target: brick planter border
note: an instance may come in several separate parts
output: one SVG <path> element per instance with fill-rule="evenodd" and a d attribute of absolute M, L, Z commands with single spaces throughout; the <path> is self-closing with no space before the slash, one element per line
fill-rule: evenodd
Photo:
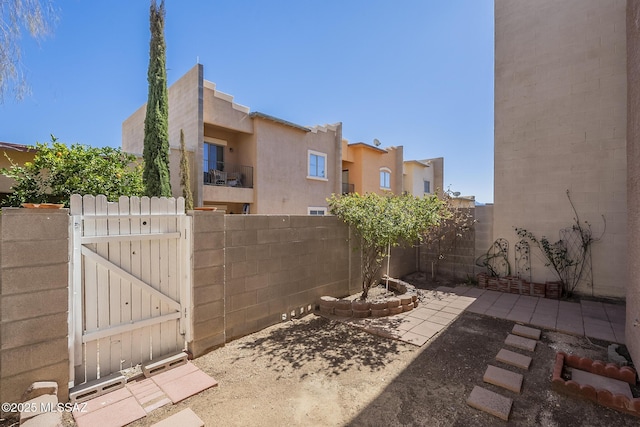
<path fill-rule="evenodd" d="M 405 282 L 398 281 L 389 279 L 389 288 L 401 294 L 385 301 L 378 301 L 364 302 L 360 300 L 355 300 L 351 301 L 343 299 L 338 299 L 328 296 L 322 296 L 319 301 L 318 307 L 321 314 L 337 315 L 343 317 L 354 317 L 358 318 L 375 317 L 382 317 L 409 311 L 418 306 L 418 301 L 417 292 L 414 286 Z"/>
<path fill-rule="evenodd" d="M 612 363 L 605 364 L 604 362 L 567 354 L 563 352 L 558 352 L 556 356 L 556 361 L 553 372 L 552 381 L 552 389 L 559 392 L 586 399 L 604 406 L 636 416 L 640 418 L 640 398 L 636 398 L 630 399 L 626 396 L 619 394 L 614 394 L 607 390 L 603 389 L 595 389 L 593 386 L 580 384 L 572 380 L 565 381 L 562 377 L 562 372 L 565 366 L 586 371 L 595 374 L 620 380 L 634 385 L 636 381 L 636 372 L 633 368 L 627 367 L 619 367 Z"/>
<path fill-rule="evenodd" d="M 481 272 L 477 274 L 478 288 L 483 289 L 507 293 L 519 294 L 554 299 L 559 299 L 561 295 L 561 285 L 559 282 L 533 283 L 513 276 L 495 277 L 490 276 L 486 273 Z"/>

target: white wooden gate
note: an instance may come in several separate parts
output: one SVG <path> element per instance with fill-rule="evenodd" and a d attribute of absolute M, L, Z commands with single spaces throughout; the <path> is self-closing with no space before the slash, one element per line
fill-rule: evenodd
<path fill-rule="evenodd" d="M 77 385 L 185 349 L 185 341 L 190 339 L 189 314 L 191 271 L 190 267 L 191 255 L 190 217 L 185 215 L 184 198 L 121 197 L 118 202 L 108 202 L 105 196 L 83 196 L 75 195 L 71 197 L 70 210 L 72 217 L 72 258 L 70 276 L 70 334 L 71 386 Z"/>

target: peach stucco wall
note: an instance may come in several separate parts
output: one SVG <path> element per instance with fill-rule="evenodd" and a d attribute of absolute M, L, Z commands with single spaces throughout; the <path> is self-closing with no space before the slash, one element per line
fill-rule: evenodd
<path fill-rule="evenodd" d="M 513 227 L 522 227 L 556 242 L 559 229 L 572 226 L 574 214 L 567 199 L 566 190 L 570 191 L 581 220 L 591 222 L 594 236 L 602 239 L 592 245 L 593 285 L 577 288 L 582 293 L 624 298 L 627 280 L 626 259 L 627 244 L 626 139 L 626 67 L 625 0 L 536 0 L 495 0 L 495 143 L 494 238 L 506 238 L 513 247 L 518 240 Z M 532 271 L 534 280 L 541 281 L 555 277 L 534 254 Z M 510 258 L 513 264 L 513 249 Z"/>
<path fill-rule="evenodd" d="M 390 191 L 396 194 L 400 194 L 403 190 L 403 146 L 396 147 L 378 148 L 361 143 L 347 144 L 343 141 L 342 146 L 344 151 L 345 145 L 347 153 L 343 156 L 342 169 L 349 169 L 349 182 L 354 184 L 354 191 L 361 194 L 370 193 L 376 193 L 381 194 L 386 191 L 380 187 L 380 169 L 385 168 L 389 170 L 391 174 Z"/>

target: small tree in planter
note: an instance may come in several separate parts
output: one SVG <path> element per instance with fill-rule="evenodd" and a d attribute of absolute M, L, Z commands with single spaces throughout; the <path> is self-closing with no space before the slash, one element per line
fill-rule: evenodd
<path fill-rule="evenodd" d="M 421 241 L 431 228 L 439 225 L 442 220 L 447 218 L 448 212 L 444 207 L 444 203 L 434 195 L 420 198 L 407 194 L 399 196 L 391 194 L 383 195 L 372 193 L 360 196 L 357 192 L 338 196 L 334 195 L 328 200 L 330 212 L 340 218 L 354 229 L 361 241 L 362 247 L 362 292 L 361 299 L 366 299 L 370 288 L 375 282 L 377 275 L 381 268 L 384 257 L 389 255 L 390 248 L 409 243 Z"/>

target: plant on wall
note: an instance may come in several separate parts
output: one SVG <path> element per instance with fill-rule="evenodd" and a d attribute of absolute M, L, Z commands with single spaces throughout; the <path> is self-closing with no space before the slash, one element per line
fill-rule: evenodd
<path fill-rule="evenodd" d="M 518 236 L 529 241 L 540 250 L 545 264 L 557 277 L 561 283 L 563 296 L 570 296 L 582 281 L 593 287 L 592 278 L 591 245 L 600 238 L 594 238 L 592 233 L 591 224 L 586 221 L 582 222 L 571 199 L 569 189 L 566 194 L 574 214 L 574 224 L 570 227 L 560 230 L 560 240 L 552 242 L 544 236 L 538 238 L 531 232 L 523 228 L 514 228 Z M 606 228 L 606 222 L 604 216 L 602 217 Z"/>
<path fill-rule="evenodd" d="M 412 244 L 417 241 L 421 241 L 431 228 L 439 225 L 441 221 L 447 218 L 448 213 L 444 208 L 443 202 L 435 196 L 427 196 L 420 198 L 407 194 L 398 196 L 390 193 L 383 195 L 372 193 L 360 196 L 357 192 L 338 196 L 334 195 L 328 199 L 330 212 L 340 218 L 354 229 L 362 244 L 362 299 L 366 299 L 369 289 L 375 282 L 382 265 L 383 258 L 388 255 L 391 247 L 395 247 L 405 243 Z"/>

